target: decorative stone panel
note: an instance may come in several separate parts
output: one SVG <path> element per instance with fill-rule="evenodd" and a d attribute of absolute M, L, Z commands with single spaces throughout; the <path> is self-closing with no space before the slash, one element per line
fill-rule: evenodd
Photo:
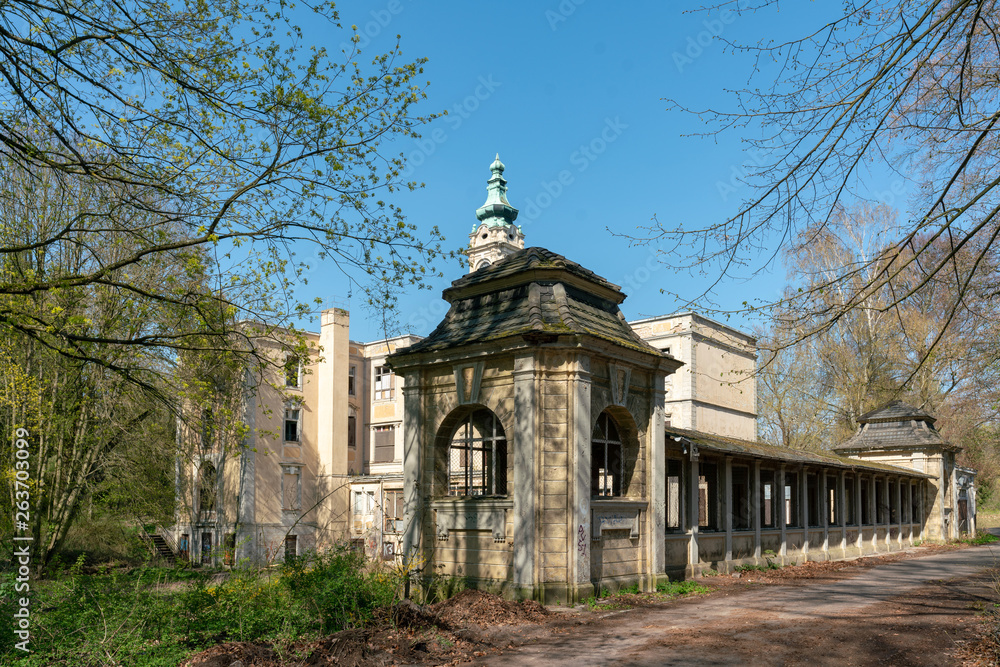
<path fill-rule="evenodd" d="M 431 505 L 436 517 L 436 532 L 438 540 L 447 540 L 451 531 L 491 531 L 494 542 L 504 542 L 506 538 L 506 511 L 513 508 L 513 502 L 509 500 L 475 499 L 463 499 L 459 500 L 449 500 L 433 501 Z"/>
<path fill-rule="evenodd" d="M 630 530 L 630 538 L 634 539 L 640 537 L 640 514 L 647 506 L 647 501 L 634 501 L 620 500 L 604 501 L 592 500 L 592 540 L 598 540 L 602 539 L 603 530 L 617 530 L 626 529 Z"/>

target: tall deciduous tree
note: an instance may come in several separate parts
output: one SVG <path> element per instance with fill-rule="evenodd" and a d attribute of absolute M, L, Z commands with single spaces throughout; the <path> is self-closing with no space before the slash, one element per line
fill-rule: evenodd
<path fill-rule="evenodd" d="M 92 286 L 115 297 L 180 311 L 206 309 L 224 287 L 228 303 L 245 310 L 241 317 L 275 321 L 299 312 L 286 294 L 303 267 L 294 252 L 304 244 L 315 246 L 317 260 L 339 268 L 378 302 L 391 306 L 396 289 L 422 280 L 440 249 L 436 228 L 421 238 L 388 197 L 399 187 L 415 187 L 400 180 L 401 158 L 385 151 L 393 137 L 412 136 L 423 119 L 413 115 L 413 105 L 424 96 L 418 78 L 423 60 L 404 61 L 399 48 L 367 58 L 357 50 L 333 58 L 294 23 L 307 19 L 312 35 L 342 30 L 332 3 L 236 2 L 224 0 L 166 3 L 147 0 L 42 1 L 12 0 L 0 16 L 0 160 L 23 173 L 28 189 L 55 190 L 60 198 L 83 192 L 73 216 L 42 225 L 22 219 L 2 221 L 10 233 L 0 243 L 0 256 L 24 263 L 31 257 L 73 252 L 75 261 L 57 275 L 32 270 L 2 276 L 0 296 L 28 297 Z M 91 345 L 124 350 L 134 346 L 158 346 L 173 354 L 194 339 L 180 315 L 171 328 L 126 330 L 98 335 L 81 330 L 62 310 L 22 313 L 13 298 L 0 313 L 0 327 L 11 328 L 73 358 L 88 358 L 136 382 L 145 372 L 88 352 Z M 189 271 L 217 281 L 216 289 L 195 289 L 171 271 L 162 282 L 135 283 L 160 256 L 193 263 Z M 225 349 L 232 333 L 220 330 L 212 344 Z"/>
<path fill-rule="evenodd" d="M 997 314 L 990 298 L 976 291 L 966 295 L 955 314 L 939 308 L 939 303 L 954 299 L 954 282 L 927 276 L 916 262 L 880 290 L 869 290 L 866 302 L 830 321 L 816 322 L 839 308 L 852 291 L 852 282 L 830 280 L 860 265 L 879 270 L 872 257 L 887 257 L 885 232 L 894 227 L 895 213 L 886 207 L 861 205 L 837 212 L 838 236 L 821 229 L 809 237 L 809 242 L 796 245 L 788 257 L 790 301 L 804 305 L 800 311 L 782 310 L 764 341 L 772 351 L 760 373 L 761 436 L 780 445 L 802 446 L 800 433 L 808 434 L 805 446 L 829 447 L 856 432 L 858 416 L 899 397 L 940 417 L 944 435 L 959 444 L 969 444 L 971 461 L 977 463 L 986 426 L 996 419 L 1000 396 L 995 388 L 997 367 L 993 333 Z M 891 306 L 895 293 L 909 289 L 919 284 L 912 299 Z M 953 255 L 952 262 L 972 261 L 965 252 Z M 802 330 L 819 331 L 802 341 Z M 949 249 L 934 247 L 928 252 L 949 253 Z M 853 280 L 866 280 L 866 274 L 860 271 Z"/>
<path fill-rule="evenodd" d="M 332 57 L 295 24 L 306 21 L 313 36 L 342 30 L 332 2 L 268 2 L 115 0 L 11 0 L 0 14 L 0 289 L 0 336 L 9 365 L 0 368 L 4 391 L 0 424 L 8 434 L 16 426 L 32 424 L 35 530 L 41 565 L 59 548 L 85 499 L 101 498 L 141 519 L 155 516 L 161 504 L 111 490 L 124 484 L 138 490 L 136 461 L 149 462 L 172 445 L 165 409 L 189 408 L 197 420 L 210 410 L 230 441 L 239 441 L 239 412 L 226 402 L 227 381 L 262 363 L 276 363 L 251 342 L 307 309 L 290 294 L 306 266 L 295 255 L 307 246 L 315 260 L 337 268 L 381 306 L 392 307 L 396 290 L 422 281 L 442 252 L 436 228 L 420 235 L 391 201 L 392 192 L 417 185 L 402 181 L 402 158 L 387 151 L 393 139 L 414 135 L 424 119 L 412 113 L 422 96 L 421 60 L 404 60 L 398 45 L 388 53 L 366 56 L 358 49 Z M 8 447 L 0 449 L 5 472 L 13 461 Z"/>
<path fill-rule="evenodd" d="M 647 238 L 662 243 L 671 263 L 716 270 L 723 276 L 734 272 L 766 270 L 785 247 L 817 234 L 840 235 L 838 211 L 857 200 L 879 198 L 867 188 L 870 169 L 886 169 L 915 192 L 907 219 L 886 234 L 885 251 L 829 275 L 825 288 L 844 292 L 837 305 L 815 311 L 814 328 L 801 330 L 802 337 L 812 335 L 852 310 L 866 311 L 873 295 L 896 285 L 878 311 L 889 314 L 896 306 L 915 299 L 927 280 L 951 281 L 947 296 L 937 301 L 935 309 L 943 314 L 928 338 L 927 352 L 939 343 L 949 321 L 959 315 L 971 290 L 996 289 L 995 258 L 1000 225 L 1000 88 L 997 84 L 1000 64 L 1000 8 L 995 0 L 929 0 L 902 3 L 877 0 L 843 4 L 844 15 L 812 30 L 799 39 L 762 42 L 755 45 L 729 44 L 733 49 L 757 55 L 755 75 L 764 79 L 735 92 L 734 111 L 711 109 L 697 111 L 712 133 L 736 129 L 762 159 L 746 176 L 748 196 L 730 218 L 691 227 L 668 221 L 654 224 Z M 742 12 L 767 11 L 779 3 L 766 0 L 760 3 L 724 2 L 714 8 Z M 809 306 L 795 292 L 780 304 L 746 304 L 801 311 Z M 924 281 L 903 285 L 899 279 L 917 265 Z M 673 108 L 691 110 L 685 102 L 672 101 Z"/>

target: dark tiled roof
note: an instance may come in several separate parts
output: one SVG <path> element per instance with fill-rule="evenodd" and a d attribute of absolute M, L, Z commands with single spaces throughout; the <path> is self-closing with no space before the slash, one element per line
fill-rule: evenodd
<path fill-rule="evenodd" d="M 856 435 L 834 448 L 837 452 L 864 450 L 894 450 L 910 448 L 938 447 L 949 450 L 957 450 L 962 448 L 946 442 L 930 422 L 916 420 L 905 420 L 907 421 L 865 423 Z"/>
<path fill-rule="evenodd" d="M 842 452 L 868 450 L 896 450 L 910 448 L 939 448 L 956 451 L 962 447 L 946 443 L 934 426 L 935 419 L 925 412 L 898 401 L 894 401 L 885 406 L 867 413 L 858 419 L 861 427 L 857 434 L 833 449 Z"/>
<path fill-rule="evenodd" d="M 914 407 L 897 400 L 891 402 L 885 406 L 869 412 L 861 416 L 858 420 L 859 424 L 885 422 L 889 422 L 911 420 L 926 421 L 933 424 L 937 420 L 927 413 Z"/>
<path fill-rule="evenodd" d="M 624 347 L 660 357 L 665 356 L 633 332 L 617 306 L 625 297 L 616 286 L 576 263 L 548 250 L 532 247 L 516 252 L 493 265 L 456 280 L 443 294 L 452 305 L 444 319 L 427 338 L 397 353 L 403 355 L 420 352 L 441 350 L 457 346 L 493 341 L 514 336 L 537 337 L 542 340 L 561 335 L 589 335 Z"/>
<path fill-rule="evenodd" d="M 451 295 L 462 292 L 464 288 L 509 277 L 532 270 L 561 270 L 582 278 L 587 281 L 618 293 L 621 288 L 577 263 L 573 262 L 558 254 L 541 247 L 529 247 L 510 255 L 490 266 L 468 274 L 460 279 L 453 281 L 452 286 L 444 291 L 444 299 L 452 301 Z"/>
<path fill-rule="evenodd" d="M 680 437 L 691 441 L 703 450 L 798 464 L 812 464 L 832 467 L 907 474 L 914 477 L 929 478 L 934 476 L 911 469 L 852 458 L 828 452 L 808 451 L 770 445 L 757 441 L 751 441 L 705 433 L 670 426 L 665 428 L 667 438 Z"/>

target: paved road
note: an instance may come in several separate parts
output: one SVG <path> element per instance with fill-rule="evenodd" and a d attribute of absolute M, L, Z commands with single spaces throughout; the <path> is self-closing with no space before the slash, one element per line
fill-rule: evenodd
<path fill-rule="evenodd" d="M 693 637 L 707 629 L 717 632 L 727 627 L 744 629 L 752 640 L 754 627 L 781 628 L 784 633 L 794 632 L 795 627 L 810 628 L 811 632 L 836 619 L 859 614 L 859 610 L 936 582 L 976 576 L 1000 562 L 1000 550 L 987 546 L 955 550 L 891 563 L 864 570 L 851 578 L 814 584 L 772 585 L 732 595 L 719 595 L 702 599 L 692 598 L 660 609 L 644 609 L 608 613 L 602 623 L 583 625 L 579 630 L 507 651 L 503 655 L 490 657 L 476 664 L 503 665 L 538 665 L 546 667 L 592 665 L 637 665 L 740 664 L 747 655 L 708 656 L 704 647 L 687 650 L 677 646 L 663 647 L 665 636 L 677 637 L 674 631 L 683 630 Z M 817 663 L 831 664 L 819 659 Z"/>

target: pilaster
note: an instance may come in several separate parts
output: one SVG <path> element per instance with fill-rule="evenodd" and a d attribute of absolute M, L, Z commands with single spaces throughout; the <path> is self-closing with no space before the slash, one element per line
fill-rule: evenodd
<path fill-rule="evenodd" d="M 537 459 L 538 455 L 536 434 L 538 409 L 538 390 L 536 360 L 533 352 L 516 356 L 514 364 L 514 383 L 516 428 L 512 440 L 514 474 L 513 559 L 513 581 L 520 597 L 535 597 L 534 593 L 539 581 L 536 566 L 536 555 L 538 547 L 536 518 L 538 498 L 537 477 Z"/>

